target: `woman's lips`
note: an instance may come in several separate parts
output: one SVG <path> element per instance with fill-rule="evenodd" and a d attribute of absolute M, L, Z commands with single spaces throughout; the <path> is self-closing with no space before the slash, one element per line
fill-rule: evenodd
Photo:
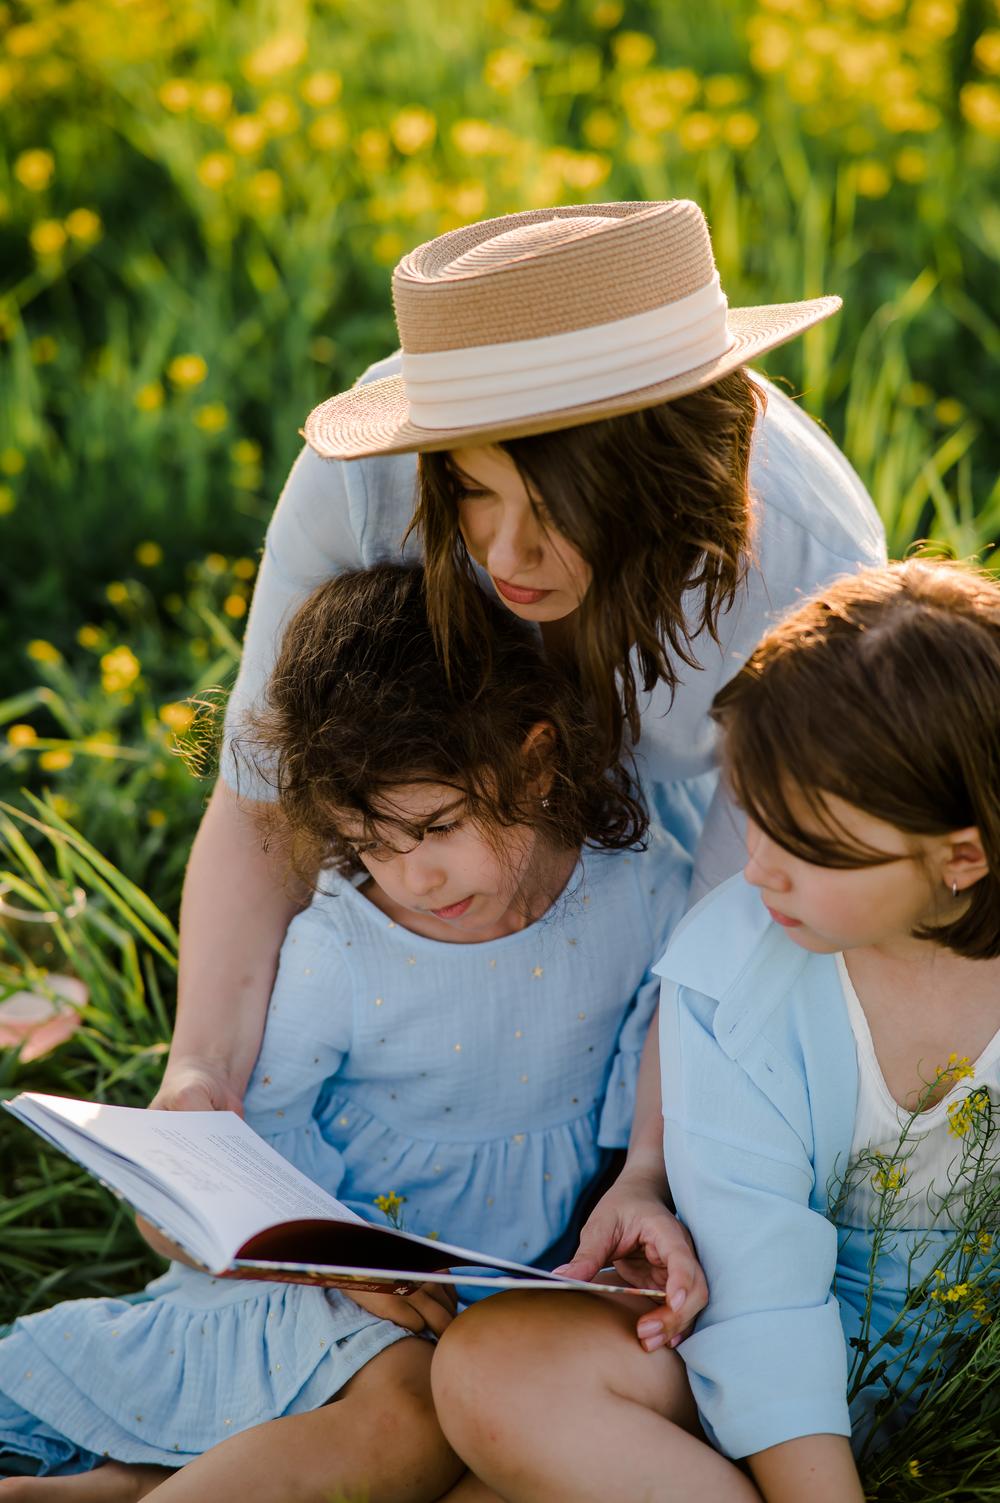
<path fill-rule="evenodd" d="M 473 897 L 471 895 L 464 900 L 440 909 L 431 910 L 433 916 L 445 920 L 458 918 L 465 914 L 473 901 Z"/>
<path fill-rule="evenodd" d="M 493 576 L 493 582 L 499 594 L 513 603 L 528 605 L 537 603 L 551 592 L 547 590 L 534 590 L 518 586 Z"/>
<path fill-rule="evenodd" d="M 773 909 L 769 905 L 765 904 L 768 912 L 773 921 L 784 927 L 792 928 L 801 926 L 802 921 L 787 916 Z"/>

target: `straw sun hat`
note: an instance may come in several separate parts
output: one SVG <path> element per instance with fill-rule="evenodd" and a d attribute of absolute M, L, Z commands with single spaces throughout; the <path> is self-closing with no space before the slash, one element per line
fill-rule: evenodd
<path fill-rule="evenodd" d="M 349 458 L 417 450 L 439 450 L 566 428 L 653 405 L 702 388 L 836 312 L 842 304 L 837 296 L 773 305 L 730 309 L 720 287 L 705 217 L 694 202 L 680 200 L 563 207 L 507 215 L 449 232 L 416 248 L 394 269 L 393 296 L 402 349 L 402 374 L 362 384 L 323 403 L 310 414 L 303 432 L 312 448 L 326 458 Z"/>

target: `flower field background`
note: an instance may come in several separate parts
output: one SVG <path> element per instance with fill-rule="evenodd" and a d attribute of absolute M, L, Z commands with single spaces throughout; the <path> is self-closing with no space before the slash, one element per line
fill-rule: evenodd
<path fill-rule="evenodd" d="M 999 356 L 1000 7 L 996 0 L 700 0 L 429 0 L 259 0 L 0 0 L 0 791 L 7 902 L 52 913 L 51 924 L 0 923 L 0 991 L 45 995 L 58 973 L 82 979 L 90 996 L 78 1033 L 50 1054 L 0 1048 L 0 1093 L 31 1087 L 145 1103 L 154 1088 L 169 1030 L 176 910 L 183 865 L 207 788 L 176 753 L 199 746 L 200 706 L 231 679 L 264 528 L 310 407 L 394 346 L 390 268 L 407 247 L 467 221 L 524 207 L 619 198 L 695 197 L 705 208 L 730 301 L 749 304 L 840 292 L 845 311 L 766 360 L 830 429 L 878 501 L 896 555 L 921 536 L 987 559 L 1000 530 L 995 382 Z M 151 1267 L 124 1214 L 110 1215 L 106 1193 L 0 1121 L 0 1320 L 39 1302 L 137 1284 Z M 924 1475 L 897 1496 L 934 1497 Z"/>

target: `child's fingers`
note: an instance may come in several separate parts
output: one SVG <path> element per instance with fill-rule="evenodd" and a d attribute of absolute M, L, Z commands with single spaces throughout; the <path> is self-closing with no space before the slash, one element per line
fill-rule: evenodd
<path fill-rule="evenodd" d="M 442 1335 L 454 1318 L 455 1312 L 451 1305 L 437 1297 L 437 1289 L 433 1293 L 425 1288 L 409 1298 L 411 1303 L 423 1318 L 425 1328 L 437 1336 Z"/>
<path fill-rule="evenodd" d="M 553 1270 L 557 1274 L 587 1282 L 593 1279 L 600 1270 L 608 1265 L 620 1239 L 620 1230 L 617 1218 L 605 1218 L 598 1215 L 589 1220 L 582 1229 L 578 1249 L 571 1260 Z"/>

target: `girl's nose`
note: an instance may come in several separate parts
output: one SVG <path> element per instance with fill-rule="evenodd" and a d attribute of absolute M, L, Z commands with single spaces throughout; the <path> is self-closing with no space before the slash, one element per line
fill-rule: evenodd
<path fill-rule="evenodd" d="M 408 894 L 414 898 L 420 898 L 432 893 L 442 886 L 443 874 L 437 864 L 415 851 L 401 857 L 403 883 Z"/>
<path fill-rule="evenodd" d="M 516 502 L 506 503 L 499 509 L 495 528 L 488 551 L 487 565 L 490 573 L 499 578 L 516 582 L 516 575 L 538 563 L 541 551 L 540 529 L 529 502 Z"/>
<path fill-rule="evenodd" d="M 748 822 L 747 831 L 747 859 L 744 869 L 744 875 L 749 884 L 775 892 L 788 890 L 789 880 L 783 869 L 782 850 L 762 830 Z"/>

